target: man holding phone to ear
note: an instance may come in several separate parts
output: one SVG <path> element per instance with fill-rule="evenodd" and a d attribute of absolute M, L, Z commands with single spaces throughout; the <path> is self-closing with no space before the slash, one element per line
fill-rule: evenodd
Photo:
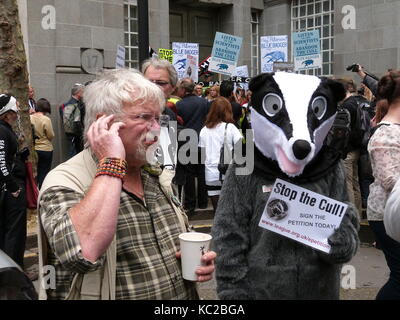
<path fill-rule="evenodd" d="M 85 131 L 86 149 L 49 173 L 44 181 L 39 198 L 39 216 L 51 249 L 46 262 L 56 268 L 56 288 L 46 290 L 49 299 L 65 299 L 71 291 L 71 283 L 77 273 L 85 274 L 97 270 L 105 265 L 106 253 L 115 236 L 116 252 L 116 287 L 110 299 L 131 299 L 198 299 L 194 283 L 183 280 L 179 260 L 178 235 L 187 230 L 172 203 L 174 196 L 163 192 L 158 175 L 160 171 L 147 165 L 149 159 L 154 157 L 154 148 L 157 143 L 165 100 L 162 92 L 157 85 L 147 80 L 136 70 L 121 69 L 106 72 L 85 89 L 84 98 L 86 106 Z M 208 252 L 203 257 L 203 265 L 197 271 L 199 282 L 210 280 L 214 271 L 215 252 Z"/>

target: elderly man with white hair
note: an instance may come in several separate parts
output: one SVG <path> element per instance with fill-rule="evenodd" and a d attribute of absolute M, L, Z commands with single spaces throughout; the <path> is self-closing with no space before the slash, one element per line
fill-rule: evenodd
<path fill-rule="evenodd" d="M 86 107 L 85 129 L 86 149 L 48 174 L 43 184 L 39 198 L 39 215 L 50 249 L 46 257 L 41 250 L 41 263 L 54 266 L 56 274 L 56 286 L 47 288 L 48 299 L 82 299 L 86 298 L 109 299 L 198 299 L 195 284 L 182 279 L 179 250 L 177 246 L 178 234 L 187 231 L 187 221 L 179 209 L 179 203 L 174 195 L 167 191 L 172 189 L 162 184 L 158 169 L 148 165 L 148 159 L 153 157 L 160 129 L 161 113 L 165 103 L 164 95 L 157 85 L 147 80 L 135 70 L 120 69 L 106 72 L 84 89 L 84 100 Z M 215 252 L 209 252 L 202 255 L 203 265 L 197 269 L 198 282 L 211 280 L 214 269 Z M 84 288 L 85 283 L 90 283 L 89 289 Z"/>

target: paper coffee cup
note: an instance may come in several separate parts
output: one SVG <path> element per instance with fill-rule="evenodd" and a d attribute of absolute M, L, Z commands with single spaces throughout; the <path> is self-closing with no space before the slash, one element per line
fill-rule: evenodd
<path fill-rule="evenodd" d="M 192 281 L 197 281 L 198 276 L 195 272 L 198 267 L 202 265 L 201 260 L 202 255 L 208 251 L 209 251 L 210 242 L 212 238 L 212 236 L 208 234 L 196 232 L 187 232 L 179 235 L 180 243 L 181 256 L 182 270 L 182 274 L 184 279 Z"/>

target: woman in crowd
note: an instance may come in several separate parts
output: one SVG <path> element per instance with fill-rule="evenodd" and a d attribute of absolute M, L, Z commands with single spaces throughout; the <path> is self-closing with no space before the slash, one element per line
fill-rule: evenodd
<path fill-rule="evenodd" d="M 37 179 L 38 187 L 40 188 L 46 175 L 50 171 L 52 162 L 53 152 L 53 146 L 51 141 L 54 137 L 54 133 L 51 120 L 48 116 L 51 112 L 51 109 L 49 101 L 43 98 L 37 101 L 37 112 L 30 116 L 31 122 L 34 126 L 35 142 L 35 150 L 38 156 Z"/>
<path fill-rule="evenodd" d="M 245 90 L 241 88 L 237 88 L 234 94 L 235 100 L 238 103 L 243 107 L 243 106 L 248 104 L 249 100 L 247 100 L 246 92 Z"/>
<path fill-rule="evenodd" d="M 215 85 L 210 88 L 208 96 L 206 96 L 206 98 L 208 101 L 212 101 L 218 97 L 220 96 L 220 87 L 217 85 Z"/>
<path fill-rule="evenodd" d="M 381 289 L 375 299 L 400 299 L 400 243 L 394 240 L 387 235 L 383 222 L 384 209 L 389 195 L 400 175 L 400 71 L 392 71 L 382 77 L 378 84 L 378 105 L 377 110 L 388 110 L 381 115 L 377 113 L 378 119 L 377 127 L 369 142 L 368 147 L 373 171 L 374 181 L 371 185 L 368 200 L 367 214 L 370 225 L 376 237 L 377 246 L 381 248 L 385 256 L 390 272 L 389 280 Z"/>
<path fill-rule="evenodd" d="M 220 157 L 220 151 L 224 141 L 225 133 L 226 135 L 226 142 L 230 150 L 232 150 L 234 146 L 242 137 L 238 129 L 235 127 L 232 112 L 231 104 L 225 97 L 218 97 L 212 102 L 211 107 L 206 119 L 205 124 L 200 133 L 199 147 L 206 149 L 202 150 L 205 155 L 205 176 L 206 186 L 208 190 L 208 195 L 211 199 L 214 210 L 216 210 L 223 179 L 218 169 L 218 165 Z"/>

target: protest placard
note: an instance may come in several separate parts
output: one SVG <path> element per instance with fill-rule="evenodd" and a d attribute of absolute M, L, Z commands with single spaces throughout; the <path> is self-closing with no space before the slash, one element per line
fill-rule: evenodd
<path fill-rule="evenodd" d="M 211 57 L 211 59 L 208 70 L 214 72 L 230 76 L 234 74 L 239 56 L 242 43 L 242 38 L 220 32 L 216 32 Z"/>
<path fill-rule="evenodd" d="M 182 79 L 186 77 L 189 77 L 193 79 L 193 81 L 198 81 L 198 74 L 197 70 L 199 53 L 199 43 L 188 43 L 172 42 L 173 58 L 173 64 L 178 75 L 178 79 Z"/>
<path fill-rule="evenodd" d="M 208 70 L 209 65 L 211 58 L 211 56 L 209 56 L 201 62 L 198 67 L 198 75 L 201 76 L 205 74 L 210 74 L 210 72 Z"/>
<path fill-rule="evenodd" d="M 169 49 L 159 48 L 158 55 L 160 60 L 166 60 L 170 62 L 172 65 L 173 61 L 173 50 Z"/>
<path fill-rule="evenodd" d="M 188 64 L 186 72 L 187 76 L 193 79 L 193 81 L 197 82 L 198 80 L 198 56 L 190 55 L 191 54 L 187 55 L 187 60 Z"/>
<path fill-rule="evenodd" d="M 282 180 L 277 178 L 274 185 L 260 221 L 259 226 L 324 252 L 329 253 L 331 247 L 328 243 L 328 239 L 339 226 L 346 212 L 348 205 Z"/>
<path fill-rule="evenodd" d="M 233 74 L 237 77 L 242 78 L 247 78 L 249 77 L 248 66 L 246 65 L 242 65 L 244 66 L 240 66 L 236 67 L 235 74 Z M 245 90 L 248 90 L 248 83 L 246 82 L 240 83 L 242 82 L 235 82 L 235 86 L 234 89 L 235 91 L 237 87 L 239 87 Z"/>
<path fill-rule="evenodd" d="M 273 72 L 273 66 L 274 62 L 284 62 L 288 61 L 287 56 L 288 56 L 287 52 L 288 48 L 288 35 L 277 35 L 275 36 L 266 36 L 260 37 L 261 59 L 261 72 Z"/>
<path fill-rule="evenodd" d="M 117 49 L 116 62 L 116 69 L 123 68 L 125 67 L 125 61 L 126 51 L 124 46 L 118 45 Z"/>
<path fill-rule="evenodd" d="M 306 69 L 322 68 L 322 59 L 320 47 L 320 39 L 319 30 L 312 30 L 303 32 L 293 33 L 292 37 L 293 45 L 293 56 L 295 67 L 295 71 L 308 70 Z"/>
<path fill-rule="evenodd" d="M 293 63 L 283 62 L 274 62 L 273 67 L 273 72 L 279 72 L 277 71 L 293 73 L 294 71 L 294 65 Z"/>

